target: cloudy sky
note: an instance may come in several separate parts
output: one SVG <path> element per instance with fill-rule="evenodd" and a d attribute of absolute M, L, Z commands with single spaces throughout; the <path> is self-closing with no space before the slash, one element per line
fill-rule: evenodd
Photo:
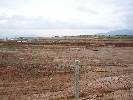
<path fill-rule="evenodd" d="M 106 32 L 111 30 L 124 29 L 132 29 L 133 27 L 133 0 L 0 0 L 0 36 L 5 35 L 9 36 L 10 35 L 24 35 L 31 36 L 29 35 L 38 36 L 53 36 L 57 35 L 61 36 L 66 35 L 90 34 L 93 34 L 99 32 Z"/>

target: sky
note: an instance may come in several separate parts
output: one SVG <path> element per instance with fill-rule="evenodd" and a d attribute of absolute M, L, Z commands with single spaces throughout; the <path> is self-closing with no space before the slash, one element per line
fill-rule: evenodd
<path fill-rule="evenodd" d="M 0 0 L 0 36 L 17 36 L 21 35 L 32 36 L 54 36 L 58 35 L 60 36 L 69 35 L 73 35 L 94 34 L 100 32 L 107 32 L 112 30 L 125 29 L 132 29 L 133 27 L 133 0 Z"/>

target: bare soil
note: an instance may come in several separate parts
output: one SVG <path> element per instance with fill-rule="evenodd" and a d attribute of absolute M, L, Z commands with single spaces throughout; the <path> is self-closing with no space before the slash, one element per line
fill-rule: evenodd
<path fill-rule="evenodd" d="M 82 42 L 81 41 L 72 43 L 67 42 L 59 43 L 47 43 L 49 44 L 41 43 L 27 43 L 23 44 L 15 43 L 0 43 L 0 100 L 74 100 L 74 62 L 76 59 L 80 60 L 80 100 L 133 100 L 133 45 L 132 47 L 133 41 L 118 40 L 112 41 L 108 41 L 98 40 L 100 41 Z"/>

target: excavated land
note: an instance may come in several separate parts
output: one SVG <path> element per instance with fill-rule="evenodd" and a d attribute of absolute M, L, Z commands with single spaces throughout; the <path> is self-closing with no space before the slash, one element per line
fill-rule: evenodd
<path fill-rule="evenodd" d="M 74 100 L 75 95 L 74 88 L 74 70 L 75 66 L 74 61 L 78 59 L 80 62 L 80 100 L 133 100 L 133 40 L 85 40 L 79 39 L 81 40 L 75 39 L 77 40 L 49 40 L 41 42 L 34 42 L 20 43 L 8 41 L 9 42 L 0 41 L 0 100 Z"/>

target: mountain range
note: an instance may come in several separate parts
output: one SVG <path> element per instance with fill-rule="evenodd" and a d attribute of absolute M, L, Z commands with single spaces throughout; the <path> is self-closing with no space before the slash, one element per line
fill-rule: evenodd
<path fill-rule="evenodd" d="M 116 30 L 105 33 L 99 33 L 96 35 L 133 35 L 133 30 L 124 29 L 122 30 Z"/>

